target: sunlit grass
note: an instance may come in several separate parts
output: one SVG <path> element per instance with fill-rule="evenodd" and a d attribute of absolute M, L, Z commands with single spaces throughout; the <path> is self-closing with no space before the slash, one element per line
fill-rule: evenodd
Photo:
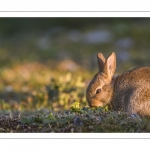
<path fill-rule="evenodd" d="M 48 67 L 48 66 L 40 64 L 41 63 L 29 63 L 31 64 L 26 64 L 16 65 L 12 67 L 7 68 L 3 68 L 0 72 L 0 78 L 1 82 L 0 91 L 1 89 L 0 105 L 1 109 L 5 110 L 17 110 L 21 111 L 34 110 L 44 108 L 48 108 L 57 111 L 62 110 L 66 110 L 70 109 L 70 105 L 75 101 L 79 100 L 82 106 L 86 105 L 85 94 L 85 90 L 87 85 L 87 81 L 82 76 L 83 72 L 81 72 L 81 74 L 79 69 L 77 74 L 72 73 L 74 72 L 65 71 L 53 70 Z"/>

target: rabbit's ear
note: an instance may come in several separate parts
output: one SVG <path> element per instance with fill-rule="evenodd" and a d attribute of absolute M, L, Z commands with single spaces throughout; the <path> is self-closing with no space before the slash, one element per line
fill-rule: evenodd
<path fill-rule="evenodd" d="M 114 52 L 109 56 L 108 57 L 105 64 L 104 68 L 104 72 L 109 79 L 111 80 L 113 76 L 116 69 L 116 56 Z"/>
<path fill-rule="evenodd" d="M 99 72 L 103 72 L 104 69 L 105 59 L 102 53 L 98 53 L 97 56 L 98 65 L 99 69 Z"/>

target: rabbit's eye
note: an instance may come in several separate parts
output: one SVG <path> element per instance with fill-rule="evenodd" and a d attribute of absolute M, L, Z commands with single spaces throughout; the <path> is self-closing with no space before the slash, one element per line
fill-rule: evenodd
<path fill-rule="evenodd" d="M 99 94 L 101 91 L 101 89 L 97 89 L 96 92 L 96 94 Z"/>

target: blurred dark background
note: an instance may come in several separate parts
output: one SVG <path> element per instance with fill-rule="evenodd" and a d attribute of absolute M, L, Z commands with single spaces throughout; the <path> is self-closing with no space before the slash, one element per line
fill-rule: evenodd
<path fill-rule="evenodd" d="M 72 65 L 75 64 L 90 70 L 97 68 L 96 59 L 96 54 L 101 51 L 106 57 L 113 51 L 117 53 L 117 70 L 120 71 L 127 69 L 134 66 L 145 65 L 149 65 L 150 63 L 150 23 L 150 18 L 0 18 L 0 66 L 3 67 L 7 65 L 12 65 L 16 63 L 20 63 L 26 61 L 32 62 L 37 61 L 43 63 L 50 64 L 54 68 L 57 63 L 64 60 L 69 60 Z M 75 68 L 71 67 L 70 70 L 75 70 Z"/>

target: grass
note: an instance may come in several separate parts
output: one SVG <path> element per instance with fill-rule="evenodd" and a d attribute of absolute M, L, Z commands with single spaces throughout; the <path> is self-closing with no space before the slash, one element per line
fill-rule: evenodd
<path fill-rule="evenodd" d="M 1 110 L 18 110 L 23 111 L 39 109 L 44 108 L 52 109 L 52 110 L 56 111 L 64 109 L 66 110 L 69 109 L 71 104 L 76 100 L 80 100 L 82 103 L 82 105 L 85 105 L 85 101 L 86 103 L 84 92 L 85 94 L 85 88 L 86 82 L 84 78 L 80 75 L 75 76 L 73 73 L 69 72 L 60 72 L 52 70 L 49 68 L 43 65 L 37 63 L 35 64 L 18 65 L 8 69 L 5 68 L 1 73 L 1 85 L 0 106 Z"/>
<path fill-rule="evenodd" d="M 149 118 L 142 118 L 140 119 L 137 117 L 130 116 L 123 112 L 118 112 L 108 111 L 107 109 L 103 108 L 98 108 L 92 109 L 85 107 L 84 108 L 75 110 L 75 108 L 69 111 L 60 112 L 58 113 L 48 110 L 42 110 L 34 112 L 27 114 L 27 112 L 23 114 L 18 114 L 18 112 L 14 112 L 13 114 L 7 114 L 3 117 L 0 120 L 0 132 L 20 132 L 18 133 L 27 132 L 32 133 L 36 132 L 43 133 L 49 132 L 50 133 L 76 133 L 74 132 L 81 133 L 96 133 L 100 132 L 105 133 L 111 132 L 109 133 L 145 133 L 150 131 Z"/>

